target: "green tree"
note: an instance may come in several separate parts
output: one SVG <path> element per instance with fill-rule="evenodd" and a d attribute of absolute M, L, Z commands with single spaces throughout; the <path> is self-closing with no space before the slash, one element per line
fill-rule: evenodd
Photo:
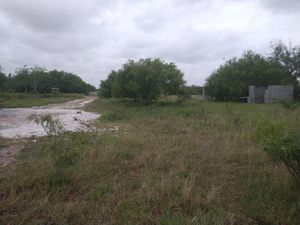
<path fill-rule="evenodd" d="M 203 91 L 203 88 L 200 86 L 195 85 L 187 86 L 186 85 L 183 87 L 183 91 L 184 95 L 202 95 Z"/>
<path fill-rule="evenodd" d="M 38 93 L 39 91 L 39 85 L 43 76 L 45 73 L 45 69 L 40 67 L 33 67 L 32 69 L 31 67 L 30 76 L 30 80 L 32 87 L 34 93 Z"/>
<path fill-rule="evenodd" d="M 292 42 L 288 44 L 290 45 L 285 44 L 281 41 L 272 46 L 273 51 L 271 53 L 269 57 L 269 60 L 273 62 L 278 64 L 280 66 L 289 74 L 294 77 L 299 79 L 300 77 L 300 46 L 293 46 Z M 300 83 L 296 81 L 295 88 L 295 97 L 299 99 L 300 97 Z"/>
<path fill-rule="evenodd" d="M 5 91 L 6 87 L 6 86 L 8 79 L 4 73 L 2 72 L 2 68 L 0 65 L 0 92 Z"/>
<path fill-rule="evenodd" d="M 276 62 L 268 60 L 264 57 L 251 51 L 246 51 L 240 59 L 234 58 L 228 61 L 223 65 L 218 68 L 217 71 L 213 72 L 207 80 L 206 82 L 205 89 L 207 95 L 216 100 L 225 101 L 238 101 L 240 97 L 248 95 L 248 85 L 263 86 L 271 85 L 288 84 L 296 84 L 296 79 L 289 74 L 280 66 Z"/>
<path fill-rule="evenodd" d="M 107 80 L 102 81 L 98 93 L 104 97 L 131 98 L 143 104 L 148 104 L 157 99 L 162 95 L 178 94 L 184 84 L 183 73 L 178 69 L 174 63 L 167 63 L 159 59 L 141 59 L 138 61 L 129 60 L 120 70 L 111 72 Z"/>
<path fill-rule="evenodd" d="M 43 74 L 38 84 L 39 88 L 38 88 L 40 93 L 47 93 L 51 92 L 52 88 L 59 88 L 60 91 L 64 93 L 81 93 L 88 94 L 90 90 L 94 90 L 93 86 L 89 85 L 82 80 L 81 78 L 74 74 L 65 72 L 63 71 L 53 70 Z"/>
<path fill-rule="evenodd" d="M 61 83 L 62 79 L 61 80 L 62 74 L 61 72 L 56 70 L 52 70 L 44 74 L 41 79 L 39 85 L 39 92 L 42 93 L 50 93 L 52 88 L 60 88 Z"/>
<path fill-rule="evenodd" d="M 106 98 L 111 98 L 112 96 L 112 86 L 115 79 L 118 73 L 116 71 L 112 70 L 108 76 L 106 80 L 101 80 L 100 86 L 98 94 L 100 95 L 98 96 L 102 96 Z"/>
<path fill-rule="evenodd" d="M 96 89 L 93 85 L 86 83 L 87 90 L 90 92 L 95 92 L 96 90 Z"/>
<path fill-rule="evenodd" d="M 61 83 L 59 86 L 61 91 L 65 93 L 81 93 L 88 94 L 89 92 L 89 90 L 87 84 L 79 77 L 71 73 L 67 73 L 63 72 L 61 79 Z"/>
<path fill-rule="evenodd" d="M 300 46 L 293 46 L 292 43 L 288 43 L 290 44 L 288 45 L 285 44 L 281 41 L 272 46 L 273 51 L 271 53 L 269 59 L 274 62 L 280 65 L 286 72 L 295 77 L 300 77 Z"/>
<path fill-rule="evenodd" d="M 27 92 L 40 93 L 50 93 L 52 90 L 52 88 L 58 88 L 61 92 L 66 93 L 82 93 L 87 94 L 91 91 L 95 91 L 95 87 L 85 82 L 78 76 L 74 74 L 62 71 L 54 70 L 48 72 L 44 69 L 40 67 L 29 68 L 25 66 L 23 68 L 17 69 L 15 74 L 12 78 L 8 78 L 8 90 L 16 92 L 22 92 L 29 93 Z"/>
<path fill-rule="evenodd" d="M 30 77 L 30 69 L 26 66 L 24 66 L 24 67 L 16 69 L 15 75 L 12 79 L 12 81 L 11 83 L 13 87 L 13 90 L 17 92 L 23 92 L 27 93 L 31 91 L 32 89 L 32 85 Z"/>

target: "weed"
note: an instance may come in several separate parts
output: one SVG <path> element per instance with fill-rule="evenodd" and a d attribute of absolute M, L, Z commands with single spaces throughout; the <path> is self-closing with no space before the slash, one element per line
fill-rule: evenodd
<path fill-rule="evenodd" d="M 285 108 L 291 110 L 295 110 L 299 105 L 296 101 L 282 101 L 280 102 L 284 109 Z"/>
<path fill-rule="evenodd" d="M 300 134 L 299 130 L 295 129 L 289 127 L 285 121 L 278 119 L 273 121 L 267 120 L 260 120 L 257 125 L 258 128 L 257 133 L 257 137 L 259 142 L 267 153 L 267 154 L 271 156 L 273 160 L 279 161 L 283 163 L 286 167 L 295 181 L 300 184 Z"/>
<path fill-rule="evenodd" d="M 45 137 L 38 138 L 36 143 L 29 143 L 19 157 L 18 163 L 4 171 L 6 176 L 0 180 L 0 220 L 2 224 L 88 224 L 102 224 L 113 225 L 133 224 L 222 225 L 234 225 L 239 224 L 248 225 L 273 224 L 298 225 L 300 220 L 299 213 L 300 190 L 293 183 L 285 166 L 270 160 L 269 156 L 256 143 L 252 136 L 257 130 L 257 115 L 275 122 L 279 118 L 298 128 L 300 108 L 288 111 L 279 104 L 266 104 L 258 105 L 229 103 L 207 102 L 192 98 L 177 103 L 175 98 L 163 99 L 155 105 L 138 107 L 133 103 L 126 100 L 106 99 L 98 99 L 86 108 L 99 112 L 103 116 L 94 124 L 96 128 L 87 133 L 79 132 L 71 133 L 65 132 L 52 140 Z M 116 125 L 120 128 L 118 132 L 107 132 L 103 129 Z"/>
<path fill-rule="evenodd" d="M 104 184 L 99 186 L 96 190 L 91 193 L 91 199 L 97 200 L 102 198 L 106 195 L 113 194 L 113 185 L 109 183 L 108 184 Z"/>
<path fill-rule="evenodd" d="M 63 126 L 60 120 L 59 119 L 55 119 L 51 114 L 33 114 L 27 119 L 30 121 L 34 121 L 37 125 L 41 125 L 44 130 L 47 134 L 49 136 L 56 136 L 60 135 L 63 131 Z"/>

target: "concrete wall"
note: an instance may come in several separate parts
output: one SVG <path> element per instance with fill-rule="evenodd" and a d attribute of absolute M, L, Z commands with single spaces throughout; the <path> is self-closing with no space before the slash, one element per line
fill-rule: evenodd
<path fill-rule="evenodd" d="M 293 99 L 294 91 L 294 87 L 291 85 L 271 85 L 266 89 L 264 99 L 265 103 L 270 103 L 283 100 L 291 100 Z"/>
<path fill-rule="evenodd" d="M 248 103 L 264 103 L 265 91 L 265 87 L 261 87 L 249 86 L 249 92 Z"/>
<path fill-rule="evenodd" d="M 249 86 L 249 90 L 248 103 L 270 103 L 285 100 L 291 100 L 293 99 L 294 91 L 294 87 L 291 85 L 269 85 L 267 88 L 263 87 L 261 87 Z"/>

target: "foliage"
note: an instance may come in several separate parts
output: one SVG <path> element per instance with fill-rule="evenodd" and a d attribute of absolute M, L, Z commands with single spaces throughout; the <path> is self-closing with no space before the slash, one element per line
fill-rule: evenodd
<path fill-rule="evenodd" d="M 36 124 L 41 125 L 44 130 L 47 134 L 49 136 L 57 136 L 61 134 L 64 131 L 63 126 L 63 125 L 60 120 L 53 118 L 54 117 L 50 114 L 33 114 L 28 118 L 30 121 L 34 121 Z"/>
<path fill-rule="evenodd" d="M 279 65 L 285 71 L 293 77 L 299 79 L 300 77 L 300 48 L 299 44 L 294 46 L 291 42 L 287 45 L 281 41 L 272 45 L 272 51 L 269 57 L 269 60 Z M 299 100 L 300 98 L 300 83 L 296 81 L 295 90 L 295 98 Z"/>
<path fill-rule="evenodd" d="M 239 101 L 240 97 L 248 95 L 248 85 L 263 86 L 271 85 L 288 84 L 296 84 L 296 79 L 292 77 L 283 70 L 278 64 L 268 60 L 262 56 L 251 51 L 247 51 L 240 59 L 234 58 L 228 61 L 223 65 L 219 67 L 217 71 L 216 71 L 207 79 L 205 89 L 207 95 L 216 100 L 225 101 Z"/>
<path fill-rule="evenodd" d="M 0 92 L 5 90 L 5 86 L 7 81 L 7 77 L 5 75 L 2 71 L 1 65 L 0 67 Z"/>
<path fill-rule="evenodd" d="M 91 91 L 97 90 L 91 85 L 84 82 L 81 78 L 74 74 L 56 70 L 49 71 L 47 72 L 44 68 L 36 67 L 29 68 L 25 66 L 17 69 L 14 76 L 7 77 L 0 72 L 0 91 L 18 92 L 25 93 L 51 93 L 53 88 L 58 88 L 60 92 L 65 93 L 82 93 L 87 94 Z M 1 85 L 4 78 L 5 80 L 5 86 Z"/>
<path fill-rule="evenodd" d="M 295 101 L 282 101 L 280 102 L 283 107 L 287 109 L 294 110 L 300 105 Z"/>
<path fill-rule="evenodd" d="M 281 41 L 272 45 L 273 52 L 270 55 L 269 60 L 273 61 L 278 64 L 289 74 L 295 77 L 300 77 L 300 46 L 293 46 L 290 42 L 289 45 L 285 44 Z"/>
<path fill-rule="evenodd" d="M 202 95 L 203 93 L 203 88 L 201 86 L 193 85 L 189 86 L 185 85 L 184 87 L 183 85 L 182 91 L 184 95 Z"/>
<path fill-rule="evenodd" d="M 32 84 L 32 79 L 30 75 L 30 70 L 28 67 L 24 66 L 25 67 L 16 69 L 15 76 L 11 78 L 10 85 L 11 83 L 11 89 L 17 92 L 29 93 L 33 88 L 31 84 Z"/>
<path fill-rule="evenodd" d="M 284 121 L 278 119 L 273 121 L 267 120 L 260 120 L 257 125 L 257 135 L 258 141 L 269 156 L 274 160 L 282 162 L 285 165 L 295 181 L 300 184 L 300 134 L 299 130 L 288 127 Z"/>
<path fill-rule="evenodd" d="M 41 78 L 41 81 L 39 87 L 39 92 L 43 93 L 47 93 L 51 92 L 51 88 L 58 88 L 61 92 L 66 93 L 83 93 L 87 94 L 90 91 L 86 83 L 85 83 L 77 76 L 73 74 L 55 70 L 53 70 L 46 74 Z"/>
<path fill-rule="evenodd" d="M 112 89 L 113 83 L 118 74 L 116 71 L 112 70 L 108 76 L 106 80 L 102 80 L 100 86 L 100 88 L 98 92 L 99 96 L 101 96 L 107 98 L 111 98 L 113 96 L 112 91 Z"/>
<path fill-rule="evenodd" d="M 183 77 L 183 73 L 178 69 L 174 63 L 167 63 L 159 59 L 141 59 L 136 62 L 130 59 L 120 70 L 111 72 L 106 80 L 101 82 L 99 93 L 102 97 L 129 98 L 133 99 L 142 104 L 148 104 L 157 99 L 163 95 L 176 94 L 180 93 L 180 90 L 184 83 Z"/>

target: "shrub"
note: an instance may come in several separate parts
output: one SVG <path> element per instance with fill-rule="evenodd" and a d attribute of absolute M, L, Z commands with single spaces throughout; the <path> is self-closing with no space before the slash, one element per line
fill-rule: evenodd
<path fill-rule="evenodd" d="M 296 183 L 300 184 L 300 135 L 299 130 L 288 125 L 283 121 L 278 119 L 273 121 L 264 119 L 259 121 L 257 125 L 257 140 L 264 150 L 273 160 L 282 162 L 287 168 Z"/>
<path fill-rule="evenodd" d="M 251 51 L 247 51 L 241 58 L 234 58 L 228 61 L 222 65 L 207 78 L 205 87 L 205 91 L 208 96 L 212 99 L 220 101 L 240 101 L 240 97 L 247 96 L 248 94 L 248 86 L 251 85 L 259 86 L 276 85 L 289 84 L 296 85 L 297 81 L 296 78 L 289 74 L 280 66 L 276 63 L 267 59 L 261 55 L 255 53 Z"/>
<path fill-rule="evenodd" d="M 293 110 L 297 108 L 298 106 L 297 102 L 293 101 L 282 101 L 280 102 L 283 107 L 283 108 Z"/>
<path fill-rule="evenodd" d="M 141 59 L 138 61 L 129 60 L 120 70 L 111 72 L 106 80 L 102 80 L 99 91 L 100 96 L 108 98 L 112 97 L 117 98 L 126 98 L 133 99 L 139 103 L 144 104 L 148 104 L 162 96 L 170 95 L 181 94 L 181 89 L 185 82 L 183 79 L 183 74 L 174 63 L 167 63 L 159 59 L 151 59 Z"/>
<path fill-rule="evenodd" d="M 57 136 L 63 132 L 63 126 L 60 120 L 53 118 L 53 116 L 49 114 L 32 114 L 29 118 L 28 117 L 29 121 L 34 121 L 36 124 L 41 125 L 44 130 L 47 134 L 49 136 Z"/>

